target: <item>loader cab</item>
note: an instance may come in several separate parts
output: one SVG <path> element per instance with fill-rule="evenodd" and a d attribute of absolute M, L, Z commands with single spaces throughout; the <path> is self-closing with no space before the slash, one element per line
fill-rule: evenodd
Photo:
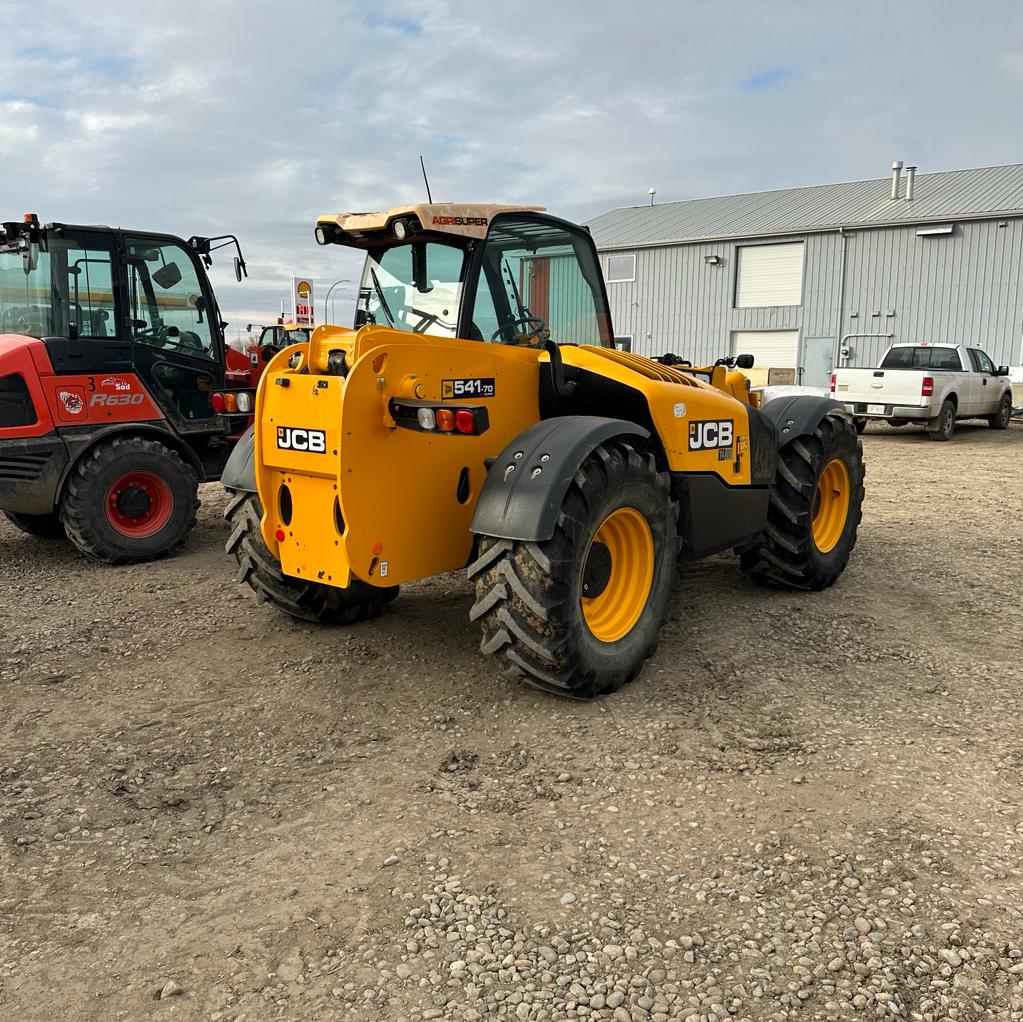
<path fill-rule="evenodd" d="M 223 424 L 212 405 L 212 394 L 224 386 L 224 336 L 220 314 L 206 272 L 217 239 L 193 238 L 188 242 L 174 236 L 54 223 L 43 225 L 28 217 L 23 223 L 4 223 L 0 229 L 0 332 L 19 334 L 42 341 L 55 373 L 85 378 L 93 388 L 117 374 L 137 374 L 165 416 L 183 433 L 222 431 Z"/>
<path fill-rule="evenodd" d="M 343 214 L 318 220 L 317 241 L 365 249 L 366 257 L 356 308 L 355 326 L 379 325 L 418 334 L 542 348 L 547 343 L 613 345 L 607 299 L 596 253 L 589 231 L 530 207 L 461 206 L 433 205 L 393 209 L 384 214 Z"/>

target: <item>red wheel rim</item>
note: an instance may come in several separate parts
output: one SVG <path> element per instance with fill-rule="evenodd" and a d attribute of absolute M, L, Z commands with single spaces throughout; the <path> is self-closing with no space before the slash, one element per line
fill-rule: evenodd
<path fill-rule="evenodd" d="M 114 529 L 123 535 L 134 538 L 147 538 L 159 532 L 168 522 L 173 511 L 174 502 L 172 492 L 166 481 L 154 473 L 147 471 L 134 471 L 125 474 L 116 480 L 107 491 L 105 506 L 107 520 Z"/>

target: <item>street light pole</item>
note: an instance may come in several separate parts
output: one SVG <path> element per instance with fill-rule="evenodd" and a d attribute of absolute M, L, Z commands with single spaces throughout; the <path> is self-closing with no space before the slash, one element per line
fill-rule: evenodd
<path fill-rule="evenodd" d="M 328 302 L 332 291 L 340 284 L 351 283 L 351 280 L 347 279 L 342 279 L 333 283 L 328 290 L 324 299 L 324 322 L 327 322 L 328 316 Z"/>

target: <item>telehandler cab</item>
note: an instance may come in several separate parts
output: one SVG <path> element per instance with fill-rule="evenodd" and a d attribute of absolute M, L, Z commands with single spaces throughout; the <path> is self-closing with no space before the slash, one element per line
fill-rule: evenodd
<path fill-rule="evenodd" d="M 845 567 L 856 539 L 863 495 L 863 454 L 851 419 L 838 402 L 801 395 L 759 407 L 733 358 L 698 370 L 670 354 L 658 360 L 615 349 L 596 249 L 587 230 L 530 207 L 428 204 L 375 213 L 320 216 L 315 229 L 317 241 L 366 251 L 354 329 L 326 326 L 272 358 L 258 388 L 254 432 L 238 444 L 221 479 L 234 492 L 226 515 L 233 526 L 227 548 L 238 560 L 239 574 L 260 596 L 296 617 L 322 622 L 352 622 L 372 616 L 396 595 L 398 584 L 467 566 L 476 591 L 470 617 L 482 627 L 482 652 L 502 655 L 532 686 L 584 698 L 615 690 L 638 674 L 669 611 L 677 562 L 735 548 L 742 566 L 755 580 L 809 591 L 831 586 Z"/>

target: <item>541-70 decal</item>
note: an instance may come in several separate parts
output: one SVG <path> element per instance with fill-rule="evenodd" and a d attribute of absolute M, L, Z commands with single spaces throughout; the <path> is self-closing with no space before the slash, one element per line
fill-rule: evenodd
<path fill-rule="evenodd" d="M 442 380 L 441 400 L 449 400 L 469 397 L 478 398 L 489 398 L 495 396 L 495 378 L 490 377 L 486 378 L 467 378 Z"/>

